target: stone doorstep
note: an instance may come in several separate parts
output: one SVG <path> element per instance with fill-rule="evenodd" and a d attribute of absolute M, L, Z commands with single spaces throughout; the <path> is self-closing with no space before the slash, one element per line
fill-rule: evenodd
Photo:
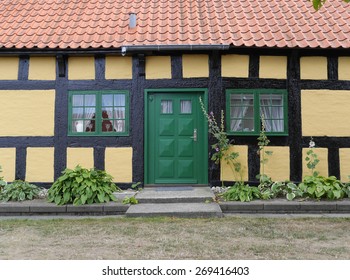
<path fill-rule="evenodd" d="M 222 217 L 223 215 L 221 209 L 219 205 L 215 203 L 148 203 L 146 204 L 139 204 L 131 205 L 126 212 L 126 217 L 145 217 L 164 216 L 183 217 L 187 218 L 202 217 Z"/>

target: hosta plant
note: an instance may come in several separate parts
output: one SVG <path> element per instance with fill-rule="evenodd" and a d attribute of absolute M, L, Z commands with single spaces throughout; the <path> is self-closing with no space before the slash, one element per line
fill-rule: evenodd
<path fill-rule="evenodd" d="M 258 188 L 259 187 L 251 186 L 247 185 L 249 184 L 243 184 L 239 182 L 238 182 L 233 186 L 229 187 L 227 191 L 218 195 L 221 197 L 226 201 L 236 201 L 247 202 L 251 201 L 255 199 L 259 199 L 260 197 L 260 192 Z"/>
<path fill-rule="evenodd" d="M 49 190 L 48 195 L 48 201 L 56 203 L 58 205 L 70 204 L 79 205 L 97 203 L 102 203 L 112 201 L 116 201 L 116 199 L 112 192 L 121 191 L 112 181 L 113 177 L 104 171 L 95 169 L 88 169 L 77 166 L 74 170 L 68 169 L 63 171 L 61 176 L 57 179 Z"/>
<path fill-rule="evenodd" d="M 4 180 L 3 176 L 0 176 L 0 193 L 1 191 L 3 188 L 3 187 L 7 185 L 7 182 Z M 0 165 L 0 173 L 2 173 L 2 169 Z"/>
<path fill-rule="evenodd" d="M 18 201 L 31 200 L 38 197 L 41 190 L 42 189 L 37 186 L 29 183 L 25 181 L 19 180 L 15 180 L 15 181 L 11 183 L 4 186 L 0 194 L 0 200 L 7 201 Z"/>

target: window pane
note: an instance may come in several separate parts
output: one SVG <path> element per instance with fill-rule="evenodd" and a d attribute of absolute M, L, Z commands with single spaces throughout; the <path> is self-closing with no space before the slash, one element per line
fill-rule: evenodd
<path fill-rule="evenodd" d="M 84 106 L 96 106 L 96 96 L 94 95 L 85 95 Z"/>
<path fill-rule="evenodd" d="M 230 131 L 254 131 L 254 94 L 231 94 L 230 99 Z"/>
<path fill-rule="evenodd" d="M 115 119 L 114 124 L 115 131 L 120 132 L 125 132 L 125 120 L 116 120 Z"/>
<path fill-rule="evenodd" d="M 284 118 L 283 99 L 283 95 L 277 94 L 261 94 L 260 97 L 260 115 L 264 120 L 265 130 L 268 132 L 284 132 Z"/>
<path fill-rule="evenodd" d="M 173 112 L 173 105 L 172 100 L 162 100 L 161 103 L 161 113 L 164 114 L 172 114 Z"/>
<path fill-rule="evenodd" d="M 180 109 L 182 114 L 191 114 L 192 112 L 192 101 L 190 100 L 181 100 L 180 103 Z"/>
<path fill-rule="evenodd" d="M 114 106 L 125 106 L 125 95 L 123 94 L 118 94 L 114 95 Z"/>
<path fill-rule="evenodd" d="M 125 119 L 125 108 L 119 107 L 121 108 L 116 108 L 114 114 L 114 118 L 117 119 Z"/>
<path fill-rule="evenodd" d="M 84 118 L 86 119 L 90 119 L 95 118 L 95 108 L 93 107 L 88 107 L 84 108 Z"/>
<path fill-rule="evenodd" d="M 82 95 L 73 95 L 72 100 L 72 105 L 75 106 L 83 106 L 84 104 L 84 96 Z"/>
<path fill-rule="evenodd" d="M 109 95 L 102 95 L 102 106 L 113 106 L 113 95 L 107 94 Z"/>
<path fill-rule="evenodd" d="M 84 110 L 83 108 L 73 108 L 72 117 L 74 119 L 79 119 L 83 118 L 83 114 Z"/>

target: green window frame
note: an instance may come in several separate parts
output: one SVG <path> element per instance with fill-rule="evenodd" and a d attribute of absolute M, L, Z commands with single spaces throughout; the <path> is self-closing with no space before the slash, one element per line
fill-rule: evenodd
<path fill-rule="evenodd" d="M 69 91 L 68 120 L 68 136 L 129 136 L 129 92 L 124 90 L 101 90 L 99 91 Z"/>
<path fill-rule="evenodd" d="M 228 89 L 226 92 L 226 123 L 227 133 L 230 135 L 259 135 L 262 121 L 261 116 L 264 115 L 266 134 L 272 136 L 288 136 L 288 113 L 287 90 L 271 89 Z"/>

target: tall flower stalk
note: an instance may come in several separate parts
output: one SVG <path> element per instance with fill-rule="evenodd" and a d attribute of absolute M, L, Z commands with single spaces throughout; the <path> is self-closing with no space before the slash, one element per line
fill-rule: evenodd
<path fill-rule="evenodd" d="M 265 170 L 265 164 L 267 164 L 268 160 L 268 156 L 270 156 L 272 155 L 272 151 L 270 151 L 266 150 L 266 148 L 270 142 L 270 141 L 267 136 L 266 133 L 265 119 L 264 114 L 261 114 L 261 127 L 260 134 L 257 140 L 258 140 L 258 144 L 259 150 L 258 152 L 260 156 L 261 170 L 260 178 L 260 182 L 266 177 Z"/>
<path fill-rule="evenodd" d="M 235 177 L 237 173 L 240 174 L 240 182 L 242 182 L 241 165 L 237 160 L 239 153 L 237 152 L 229 152 L 229 150 L 232 145 L 229 140 L 225 131 L 225 125 L 224 112 L 225 111 L 221 110 L 220 126 L 217 122 L 214 116 L 213 112 L 208 113 L 205 108 L 203 101 L 200 96 L 199 99 L 202 111 L 208 122 L 208 130 L 211 135 L 216 139 L 216 143 L 211 146 L 214 151 L 212 155 L 211 159 L 215 164 L 219 165 L 223 159 L 231 169 Z M 222 179 L 222 167 L 220 173 Z M 223 180 L 222 183 L 223 186 Z"/>

